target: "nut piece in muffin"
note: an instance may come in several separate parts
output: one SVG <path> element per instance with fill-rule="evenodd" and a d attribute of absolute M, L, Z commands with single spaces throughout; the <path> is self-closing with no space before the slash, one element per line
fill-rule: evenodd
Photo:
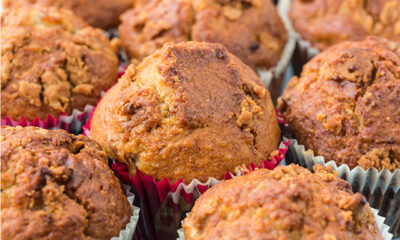
<path fill-rule="evenodd" d="M 134 0 L 3 0 L 3 7 L 8 8 L 18 9 L 24 6 L 30 6 L 34 4 L 38 4 L 46 6 L 52 6 L 60 8 L 64 8 L 72 10 L 76 15 L 82 18 L 92 26 L 97 27 L 104 29 L 108 29 L 113 27 L 117 27 L 119 23 L 119 16 L 126 10 L 132 7 L 134 3 Z"/>
<path fill-rule="evenodd" d="M 183 222 L 183 227 L 185 234 L 185 239 L 189 240 L 194 239 L 200 240 L 205 239 L 284 239 L 291 240 L 306 239 L 310 240 L 323 239 L 342 239 L 347 240 L 382 239 L 375 218 L 364 197 L 359 193 L 354 194 L 349 184 L 337 177 L 335 172 L 328 168 L 324 168 L 320 165 L 314 166 L 315 174 L 311 173 L 306 169 L 293 164 L 288 166 L 280 166 L 272 170 L 261 169 L 239 177 L 221 183 L 206 191 L 196 202 L 188 217 Z"/>
<path fill-rule="evenodd" d="M 327 161 L 333 160 L 340 164 L 345 163 L 351 168 L 358 165 L 365 169 L 372 167 L 393 170 L 400 167 L 400 44 L 375 37 L 370 37 L 360 42 L 346 42 L 338 44 L 332 47 L 313 58 L 303 69 L 301 76 L 292 78 L 282 97 L 278 101 L 278 107 L 298 141 L 317 155 L 323 155 Z"/>
<path fill-rule="evenodd" d="M 117 77 L 118 60 L 116 50 L 100 29 L 92 28 L 69 10 L 36 6 L 22 8 L 3 12 L 1 19 L 2 32 L 1 37 L 1 117 L 9 117 L 13 120 L 18 120 L 23 117 L 30 121 L 37 117 L 44 120 L 49 114 L 57 118 L 62 113 L 70 114 L 73 109 L 83 110 L 86 104 L 95 105 L 101 95 L 102 91 L 112 86 Z"/>
<path fill-rule="evenodd" d="M 289 14 L 295 29 L 303 39 L 309 41 L 313 47 L 321 50 L 340 42 L 361 40 L 370 35 L 382 37 L 395 41 L 400 42 L 400 0 L 377 0 L 371 1 L 349 0 L 293 0 Z"/>
<path fill-rule="evenodd" d="M 168 41 L 172 41 L 176 43 L 187 40 L 213 42 L 222 44 L 227 47 L 230 52 L 238 57 L 246 64 L 253 68 L 271 68 L 277 64 L 283 52 L 287 39 L 286 30 L 273 3 L 269 0 L 236 0 L 232 1 L 220 0 L 163 0 L 150 2 L 143 7 L 131 9 L 122 15 L 120 29 L 122 43 L 130 58 L 138 60 L 149 55 Z"/>
<path fill-rule="evenodd" d="M 196 42 L 185 42 L 177 44 L 169 43 L 135 67 L 131 65 L 123 77 L 104 96 L 96 109 L 91 122 L 91 136 L 102 145 L 111 158 L 127 164 L 132 174 L 138 169 L 144 174 L 153 176 L 157 181 L 167 177 L 172 182 L 182 178 L 187 184 L 194 178 L 205 181 L 211 176 L 221 180 L 227 171 L 233 171 L 238 165 L 253 163 L 259 164 L 264 160 L 268 160 L 271 153 L 278 148 L 280 140 L 280 131 L 272 102 L 268 91 L 254 72 L 237 58 L 228 52 L 222 45 Z"/>
<path fill-rule="evenodd" d="M 69 134 L 62 130 L 49 130 L 32 127 L 21 128 L 1 127 L 1 238 L 5 240 L 10 239 L 16 240 L 21 239 L 109 239 L 114 236 L 118 236 L 120 231 L 124 229 L 129 221 L 132 211 L 128 201 L 121 189 L 119 181 L 107 165 L 107 157 L 98 144 L 82 135 L 77 136 Z"/>

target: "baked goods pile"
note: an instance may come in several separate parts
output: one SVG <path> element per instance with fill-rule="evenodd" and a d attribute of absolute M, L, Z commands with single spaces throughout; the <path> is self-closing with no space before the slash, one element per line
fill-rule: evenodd
<path fill-rule="evenodd" d="M 86 0 L 3 0 L 1 46 L 1 239 L 183 239 L 389 239 L 400 234 L 400 156 L 400 0 L 361 1 L 305 0 L 280 0 L 277 4 L 270 0 L 136 0 L 102 1 Z M 275 74 L 275 68 L 283 68 L 291 79 L 286 88 L 281 88 L 282 78 Z M 299 76 L 291 76 L 291 66 L 303 68 Z M 305 64 L 308 54 L 316 49 L 321 52 Z M 294 55 L 290 51 L 290 41 L 298 43 Z M 265 82 L 265 75 L 275 88 Z"/>

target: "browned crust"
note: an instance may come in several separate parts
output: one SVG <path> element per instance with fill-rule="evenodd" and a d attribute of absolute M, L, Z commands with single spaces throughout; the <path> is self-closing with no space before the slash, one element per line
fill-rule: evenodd
<path fill-rule="evenodd" d="M 123 193 L 119 182 L 107 165 L 107 157 L 98 144 L 82 135 L 77 136 L 69 134 L 62 130 L 48 130 L 31 127 L 21 128 L 1 127 L 1 239 L 25 239 L 109 239 L 114 236 L 118 236 L 120 230 L 124 229 L 130 218 L 132 211 L 126 197 Z"/>
<path fill-rule="evenodd" d="M 101 144 L 113 159 L 127 163 L 133 171 L 137 168 L 145 174 L 153 176 L 158 180 L 166 177 L 173 182 L 181 178 L 187 183 L 196 178 L 204 182 L 210 177 L 222 178 L 227 171 L 233 171 L 237 165 L 252 163 L 260 164 L 262 160 L 267 160 L 272 151 L 277 149 L 280 139 L 280 132 L 273 106 L 268 92 L 254 72 L 220 45 L 216 44 L 193 42 L 175 44 L 167 44 L 136 67 L 131 65 L 116 85 L 108 91 L 97 107 L 91 123 L 91 136 Z"/>
<path fill-rule="evenodd" d="M 206 191 L 196 202 L 188 217 L 183 222 L 183 228 L 185 232 L 185 239 L 189 240 L 194 239 L 200 240 L 205 239 L 307 239 L 311 240 L 324 239 L 382 239 L 374 217 L 364 197 L 359 193 L 353 194 L 348 183 L 336 177 L 332 169 L 325 169 L 320 165 L 313 167 L 317 174 L 312 174 L 306 169 L 293 164 L 288 166 L 279 166 L 272 171 L 264 169 L 257 170 L 247 175 L 238 177 L 221 183 Z"/>
<path fill-rule="evenodd" d="M 369 35 L 373 35 L 400 42 L 400 0 L 378 0 L 370 1 L 348 0 L 293 0 L 290 12 L 290 17 L 295 29 L 301 36 L 304 39 L 311 42 L 313 46 L 320 50 L 323 50 L 339 42 L 361 40 Z"/>
<path fill-rule="evenodd" d="M 8 116 L 13 120 L 19 120 L 22 116 L 29 120 L 33 120 L 36 116 L 43 120 L 49 114 L 57 117 L 63 112 L 70 114 L 73 109 L 83 110 L 86 104 L 95 105 L 101 95 L 102 91 L 108 88 L 113 84 L 117 77 L 118 58 L 113 47 L 100 29 L 95 29 L 89 26 L 85 22 L 68 10 L 40 7 L 28 7 L 10 11 L 6 11 L 2 14 L 1 23 L 2 30 L 1 39 L 1 114 L 2 118 Z"/>
<path fill-rule="evenodd" d="M 210 42 L 223 44 L 231 52 L 252 68 L 270 68 L 276 65 L 282 54 L 287 39 L 286 30 L 273 3 L 269 0 L 237 0 L 233 1 L 217 0 L 200 0 L 196 1 L 186 0 L 164 0 L 160 1 L 151 1 L 146 5 L 129 10 L 121 16 L 121 24 L 119 28 L 123 45 L 130 57 L 136 61 L 148 56 L 165 43 L 171 41 L 176 43 L 188 40 Z"/>
<path fill-rule="evenodd" d="M 24 6 L 30 6 L 34 4 L 40 4 L 46 6 L 52 6 L 56 7 L 69 9 L 73 11 L 76 15 L 82 18 L 92 26 L 97 27 L 104 29 L 108 29 L 113 27 L 117 27 L 119 23 L 119 16 L 126 10 L 133 6 L 134 0 L 3 0 L 3 6 L 6 8 L 11 8 L 18 9 Z"/>
<path fill-rule="evenodd" d="M 339 164 L 343 163 L 348 164 L 351 169 L 358 165 L 365 169 L 372 167 L 379 169 L 386 168 L 392 170 L 400 167 L 400 49 L 399 44 L 375 37 L 371 37 L 361 42 L 345 42 L 337 45 L 320 54 L 304 66 L 301 78 L 294 77 L 290 82 L 282 97 L 278 101 L 279 109 L 290 126 L 296 138 L 316 155 L 323 155 L 327 161 L 334 160 Z"/>

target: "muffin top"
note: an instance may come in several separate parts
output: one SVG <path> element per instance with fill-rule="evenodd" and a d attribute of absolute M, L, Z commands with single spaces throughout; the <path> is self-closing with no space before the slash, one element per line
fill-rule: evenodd
<path fill-rule="evenodd" d="M 48 130 L 32 127 L 21 128 L 1 127 L 1 239 L 108 239 L 119 234 L 129 221 L 132 211 L 128 201 L 121 189 L 119 182 L 107 165 L 107 157 L 98 144 L 82 135 L 77 136 L 69 134 L 62 130 Z"/>
<path fill-rule="evenodd" d="M 19 120 L 22 116 L 30 120 L 36 118 L 45 119 L 49 114 L 58 117 L 61 112 L 70 114 L 73 109 L 83 110 L 86 104 L 95 105 L 102 91 L 110 87 L 115 81 L 117 77 L 118 58 L 112 45 L 100 29 L 95 29 L 91 27 L 78 17 L 68 10 L 35 6 L 22 8 L 3 12 L 1 20 L 2 33 L 1 38 L 1 118 L 8 116 L 13 120 Z"/>
<path fill-rule="evenodd" d="M 145 174 L 153 176 L 158 180 L 166 177 L 171 181 L 182 179 L 187 183 L 196 178 L 204 182 L 210 177 L 222 179 L 227 171 L 233 171 L 238 165 L 253 163 L 259 164 L 264 160 L 268 160 L 271 152 L 277 149 L 280 139 L 280 131 L 272 102 L 268 91 L 254 72 L 237 58 L 228 52 L 222 45 L 196 42 L 185 42 L 177 44 L 169 43 L 135 67 L 131 65 L 123 77 L 104 96 L 97 107 L 91 122 L 91 136 L 104 147 L 111 158 L 128 164 L 132 174 L 138 169 Z"/>
<path fill-rule="evenodd" d="M 315 174 L 310 173 L 307 169 L 293 164 L 288 166 L 279 166 L 272 171 L 264 169 L 257 170 L 246 175 L 225 181 L 206 191 L 196 202 L 188 217 L 183 222 L 183 228 L 185 232 L 185 239 L 300 239 L 382 239 L 375 219 L 365 198 L 359 193 L 353 194 L 350 185 L 346 182 L 336 177 L 336 173 L 329 169 L 325 169 L 320 165 L 314 166 Z"/>
<path fill-rule="evenodd" d="M 101 28 L 106 29 L 118 26 L 119 22 L 119 16 L 126 10 L 132 7 L 135 0 L 67 0 L 3 0 L 3 6 L 6 8 L 12 8 L 16 9 L 20 8 L 24 6 L 30 6 L 34 4 L 39 4 L 47 6 L 52 6 L 56 7 L 69 9 L 73 11 L 76 15 L 81 17 L 92 26 Z"/>
<path fill-rule="evenodd" d="M 295 29 L 301 36 L 304 39 L 311 42 L 312 46 L 320 50 L 324 50 L 328 47 L 340 42 L 348 40 L 352 41 L 364 39 L 367 35 L 373 35 L 400 42 L 400 0 L 377 0 L 371 1 L 349 0 L 293 0 L 289 14 Z"/>
<path fill-rule="evenodd" d="M 121 18 L 121 23 L 119 27 L 122 43 L 131 59 L 138 60 L 149 55 L 168 41 L 179 42 L 190 40 L 220 43 L 227 47 L 230 52 L 237 56 L 245 63 L 253 68 L 270 68 L 276 65 L 282 54 L 287 38 L 286 30 L 273 3 L 269 0 L 236 0 L 232 1 L 222 0 L 160 0 L 141 5 L 124 13 Z"/>
<path fill-rule="evenodd" d="M 334 160 L 338 163 L 346 163 L 352 168 L 358 165 L 365 169 L 372 167 L 379 169 L 386 168 L 392 170 L 400 167 L 400 44 L 375 37 L 370 37 L 360 42 L 346 42 L 338 44 L 318 55 L 305 65 L 300 78 L 296 77 L 292 78 L 282 97 L 278 101 L 278 108 L 288 122 L 293 134 L 307 149 L 311 149 L 317 155 L 322 155 L 328 160 Z"/>

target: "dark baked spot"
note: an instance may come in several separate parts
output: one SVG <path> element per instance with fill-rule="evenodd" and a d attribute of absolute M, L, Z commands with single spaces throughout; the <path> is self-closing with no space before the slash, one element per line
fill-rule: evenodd
<path fill-rule="evenodd" d="M 257 51 L 259 49 L 260 45 L 257 43 L 251 43 L 250 46 L 250 50 L 253 52 Z"/>

